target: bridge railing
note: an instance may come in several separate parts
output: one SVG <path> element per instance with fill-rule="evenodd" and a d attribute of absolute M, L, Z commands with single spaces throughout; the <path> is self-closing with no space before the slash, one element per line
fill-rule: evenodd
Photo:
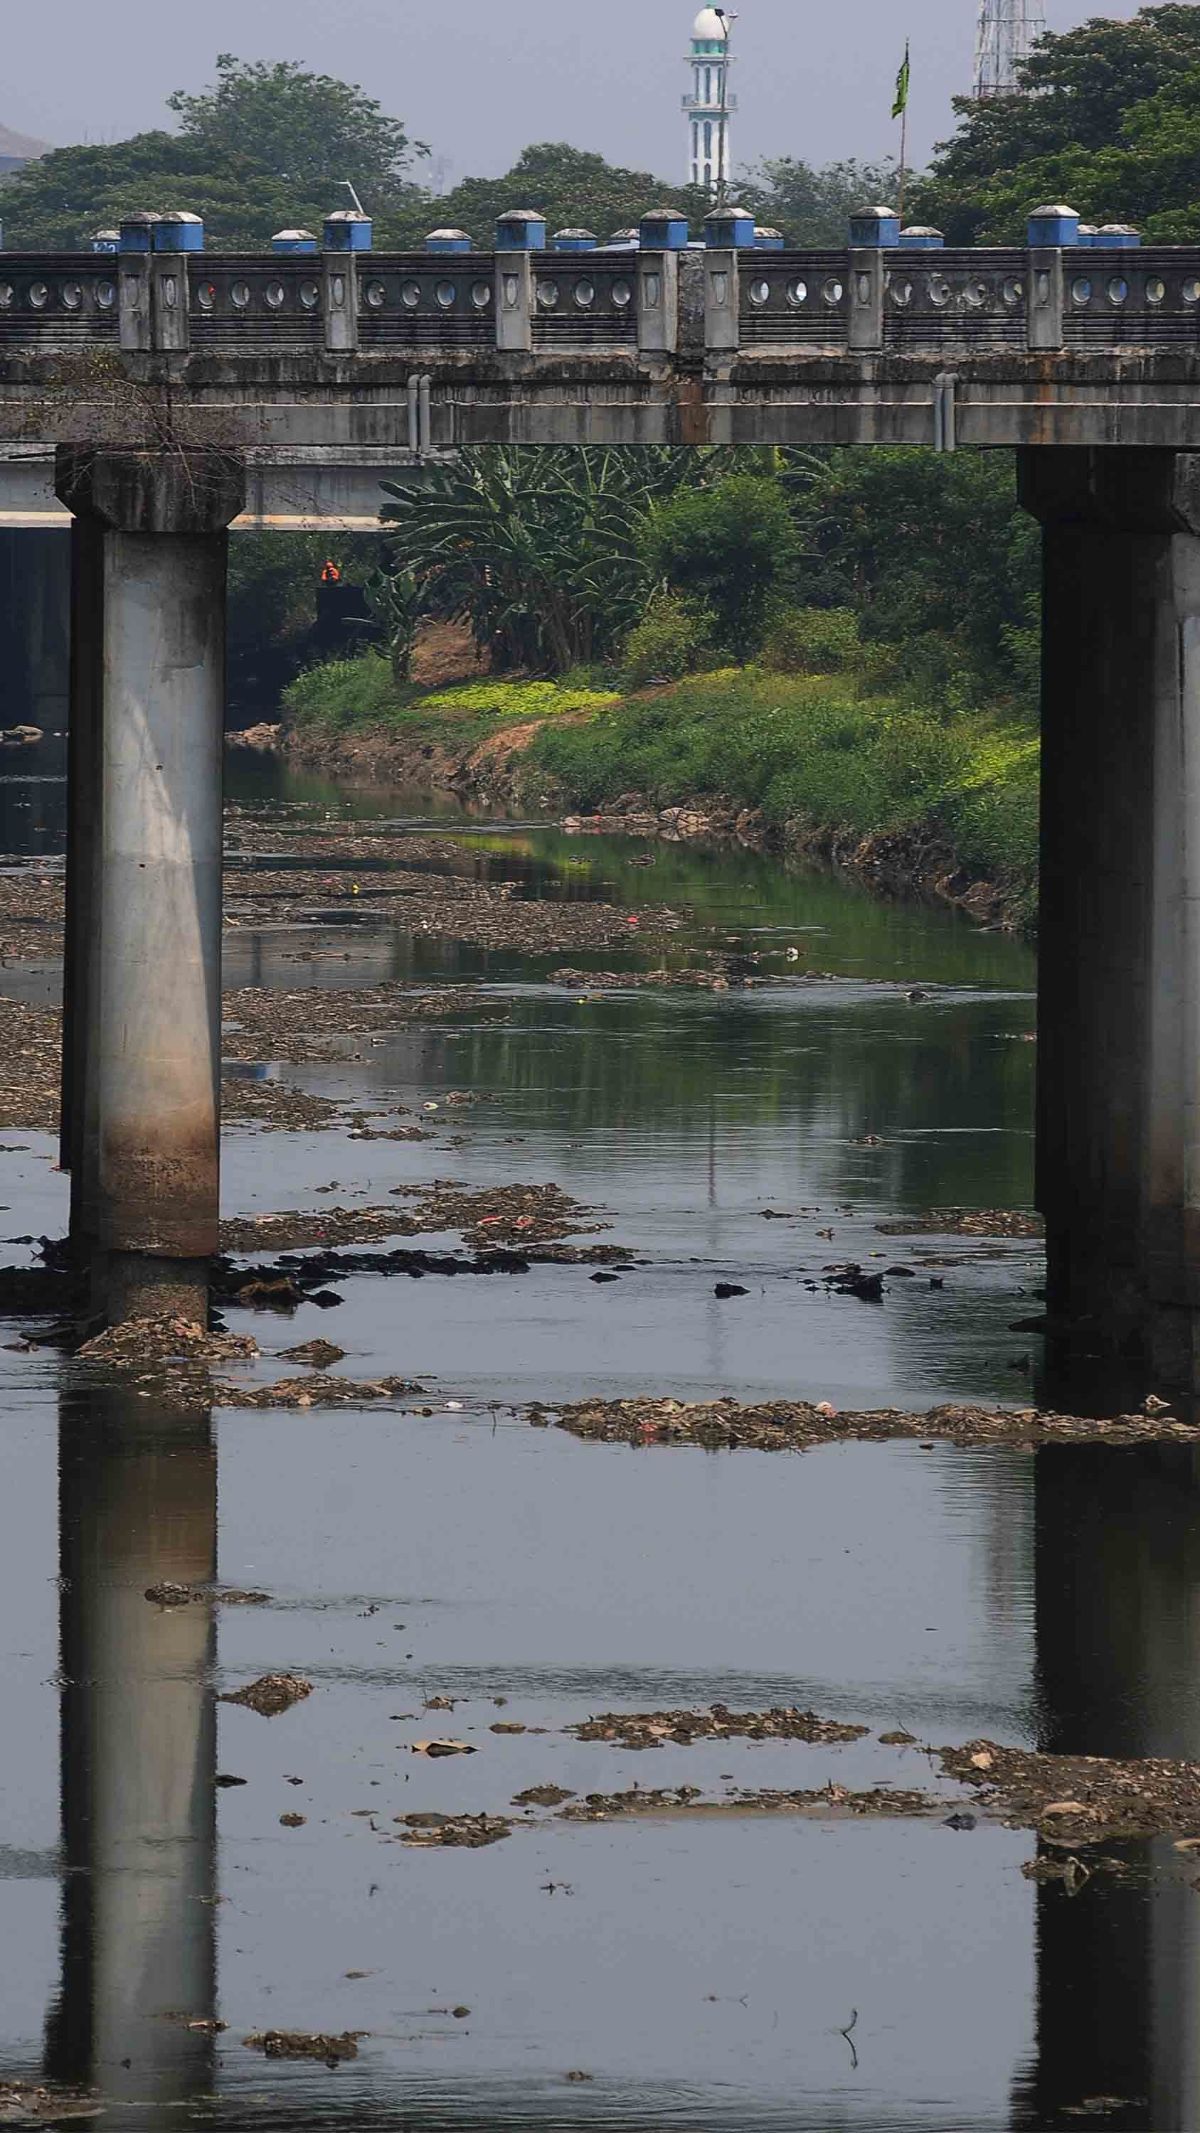
<path fill-rule="evenodd" d="M 585 251 L 385 252 L 70 254 L 0 253 L 0 354 L 69 352 L 90 345 L 130 351 L 227 355 L 406 354 L 429 359 L 471 350 L 547 356 L 592 352 L 656 357 L 697 345 L 696 282 L 680 251 L 613 247 Z M 963 248 L 898 246 L 836 250 L 705 247 L 699 255 L 704 289 L 703 347 L 713 359 L 769 353 L 933 354 L 1200 346 L 1200 247 L 1078 246 Z"/>
<path fill-rule="evenodd" d="M 118 333 L 118 284 L 115 260 L 76 254 L 32 255 L 0 254 L 0 349 L 17 345 L 56 351 L 98 342 L 116 344 Z"/>
<path fill-rule="evenodd" d="M 1028 253 L 1021 249 L 970 250 L 946 248 L 936 251 L 892 251 L 887 255 L 882 304 L 882 339 L 885 350 L 972 348 L 978 346 L 1023 348 L 1027 342 Z"/>
<path fill-rule="evenodd" d="M 206 254 L 193 261 L 188 275 L 190 342 L 196 350 L 323 348 L 325 336 L 321 264 L 318 258 L 293 263 L 256 254 Z"/>
<path fill-rule="evenodd" d="M 1200 252 L 1194 248 L 1145 247 L 1127 251 L 1078 251 L 1064 256 L 1063 337 L 1067 348 L 1182 343 L 1196 344 L 1200 337 Z"/>
<path fill-rule="evenodd" d="M 771 253 L 751 253 L 736 265 L 739 285 L 738 321 L 740 345 L 789 347 L 802 345 L 843 348 L 848 344 L 850 253 L 791 250 Z"/>

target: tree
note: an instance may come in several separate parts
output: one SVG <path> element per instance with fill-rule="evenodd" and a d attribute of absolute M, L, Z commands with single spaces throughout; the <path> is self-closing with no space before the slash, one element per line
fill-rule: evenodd
<path fill-rule="evenodd" d="M 645 553 L 656 576 L 713 615 L 718 645 L 744 662 L 760 645 L 771 602 L 786 578 L 796 547 L 786 494 L 776 479 L 738 472 L 703 490 L 683 490 L 651 511 L 644 539 Z"/>
<path fill-rule="evenodd" d="M 877 165 L 849 160 L 818 168 L 793 157 L 766 159 L 749 171 L 746 182 L 738 186 L 739 198 L 754 209 L 759 222 L 779 229 L 793 246 L 840 247 L 847 243 L 850 214 L 861 207 L 895 200 L 898 171 L 891 158 Z"/>
<path fill-rule="evenodd" d="M 604 240 L 618 230 L 636 226 L 641 216 L 652 207 L 669 206 L 688 215 L 698 233 L 702 223 L 708 197 L 696 189 L 673 187 L 647 172 L 638 172 L 609 164 L 603 156 L 558 142 L 527 146 L 512 169 L 503 178 L 467 178 L 441 199 L 412 201 L 405 229 L 407 242 L 418 243 L 435 219 L 440 225 L 465 228 L 481 248 L 491 248 L 496 220 L 506 209 L 533 208 L 545 215 L 551 235 L 561 227 L 585 227 Z"/>
<path fill-rule="evenodd" d="M 185 209 L 203 215 L 210 243 L 237 248 L 264 247 L 278 228 L 302 225 L 319 230 L 323 215 L 350 201 L 343 182 L 349 177 L 386 232 L 387 217 L 402 215 L 419 193 L 406 174 L 413 156 L 425 151 L 408 140 L 403 127 L 357 87 L 305 71 L 293 62 L 244 63 L 222 53 L 215 83 L 195 96 L 180 90 L 168 102 L 182 121 L 178 135 L 154 130 L 111 145 L 55 150 L 11 175 L 0 194 L 8 242 L 25 248 L 76 248 L 98 227 L 115 227 L 124 215 L 140 210 Z"/>
<path fill-rule="evenodd" d="M 479 649 L 499 669 L 520 667 L 554 674 L 607 657 L 640 617 L 652 585 L 644 538 L 646 523 L 655 501 L 685 483 L 702 481 L 723 462 L 721 456 L 683 448 L 491 447 L 461 452 L 453 464 L 429 470 L 419 482 L 384 484 L 393 501 L 382 514 L 393 536 L 391 567 L 395 574 L 411 573 L 420 587 L 423 612 L 469 623 Z"/>
<path fill-rule="evenodd" d="M 1040 574 L 1038 528 L 1017 504 L 1013 454 L 970 451 L 942 458 L 919 448 L 874 448 L 831 451 L 822 464 L 809 456 L 793 489 L 793 509 L 804 562 L 798 574 L 808 598 L 857 609 L 862 640 L 895 653 L 887 680 L 952 699 L 1031 693 L 1037 664 Z"/>
<path fill-rule="evenodd" d="M 1151 239 L 1181 241 L 1200 237 L 1200 11 L 1189 4 L 1144 8 L 1128 22 L 1094 18 L 1069 32 L 1041 37 L 1022 71 L 1023 94 L 981 100 L 955 99 L 961 122 L 955 138 L 941 146 L 916 195 L 917 211 L 958 244 L 1022 242 L 1027 212 L 1042 201 L 1065 199 L 1088 220 L 1136 220 Z"/>

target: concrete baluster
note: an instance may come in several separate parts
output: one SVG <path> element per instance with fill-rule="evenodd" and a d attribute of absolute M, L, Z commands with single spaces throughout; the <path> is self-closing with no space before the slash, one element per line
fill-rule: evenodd
<path fill-rule="evenodd" d="M 884 254 L 879 248 L 855 247 L 849 251 L 849 303 L 848 342 L 851 350 L 864 352 L 881 351 L 883 344 Z"/>
<path fill-rule="evenodd" d="M 1039 207 L 1028 217 L 1027 238 L 1029 249 L 1026 297 L 1027 321 L 1027 344 L 1031 352 L 1059 350 L 1062 346 L 1065 295 L 1064 250 L 1078 247 L 1080 219 L 1075 211 L 1062 204 Z"/>
<path fill-rule="evenodd" d="M 739 254 L 737 250 L 707 249 L 705 253 L 705 346 L 708 353 L 734 354 L 740 346 L 740 297 Z"/>
<path fill-rule="evenodd" d="M 356 256 L 352 253 L 325 251 L 322 256 L 322 306 L 325 329 L 325 347 L 329 353 L 355 353 L 358 347 L 358 281 Z"/>
<path fill-rule="evenodd" d="M 496 347 L 503 352 L 528 352 L 532 351 L 533 293 L 533 270 L 530 252 L 508 251 L 497 255 L 495 268 Z"/>

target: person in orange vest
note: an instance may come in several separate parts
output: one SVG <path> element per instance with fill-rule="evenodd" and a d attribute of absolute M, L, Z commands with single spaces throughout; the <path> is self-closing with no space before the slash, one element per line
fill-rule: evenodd
<path fill-rule="evenodd" d="M 341 570 L 333 560 L 327 560 L 321 572 L 321 584 L 336 584 L 341 582 Z"/>

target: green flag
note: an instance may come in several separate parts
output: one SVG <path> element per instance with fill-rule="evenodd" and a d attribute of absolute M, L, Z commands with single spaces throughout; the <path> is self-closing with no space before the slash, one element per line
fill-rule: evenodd
<path fill-rule="evenodd" d="M 894 119 L 901 116 L 906 112 L 909 95 L 910 71 L 909 46 L 906 40 L 904 59 L 897 75 L 895 98 L 891 114 Z"/>

